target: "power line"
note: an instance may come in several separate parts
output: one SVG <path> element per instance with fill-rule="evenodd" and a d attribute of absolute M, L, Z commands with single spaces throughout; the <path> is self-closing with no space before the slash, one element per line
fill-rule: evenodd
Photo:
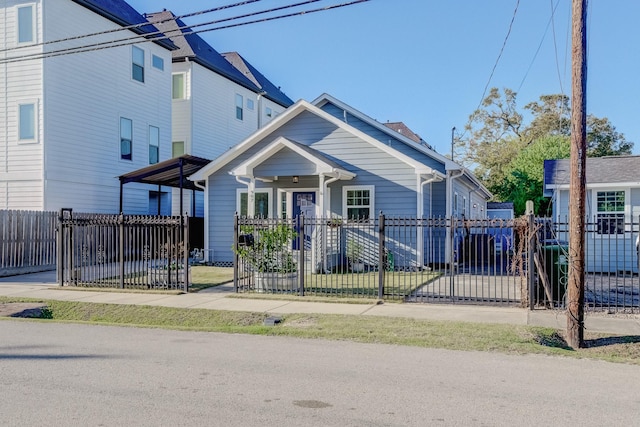
<path fill-rule="evenodd" d="M 10 51 L 41 46 L 75 40 L 102 35 L 114 33 L 126 30 L 133 30 L 141 27 L 163 23 L 176 19 L 181 19 L 206 14 L 258 2 L 263 0 L 248 0 L 195 12 L 194 12 L 166 19 L 154 21 L 153 22 L 149 21 L 142 23 L 124 26 L 114 29 L 91 33 L 54 40 L 23 46 L 19 46 L 10 48 L 0 49 L 0 53 Z M 158 31 L 153 33 L 146 33 L 140 36 L 148 36 L 159 33 Z"/>
<path fill-rule="evenodd" d="M 519 92 L 523 85 L 536 59 L 538 54 L 540 51 L 545 38 L 548 31 L 554 18 L 554 13 L 558 6 L 560 0 L 558 0 L 553 8 L 551 17 L 548 21 L 544 32 L 532 59 L 520 83 L 516 92 Z"/>
<path fill-rule="evenodd" d="M 110 48 L 125 46 L 134 44 L 138 42 L 138 37 L 134 37 L 135 41 L 130 40 L 120 43 L 117 41 L 104 42 L 98 46 L 84 47 L 83 46 L 56 51 L 39 53 L 23 56 L 0 59 L 0 63 L 22 62 L 27 60 L 40 59 L 67 55 L 86 52 L 102 50 Z M 370 1 L 371 0 L 354 0 L 349 2 L 313 9 L 282 15 L 227 25 L 223 26 L 185 33 L 184 35 L 195 34 L 218 30 L 271 21 L 297 16 L 330 10 L 340 8 Z M 149 39 L 142 35 L 147 41 L 158 41 L 172 38 L 169 36 L 165 35 Z M 171 33 L 177 30 L 172 30 Z M 316 1 L 311 0 L 309 2 Z"/>
<path fill-rule="evenodd" d="M 484 88 L 483 93 L 478 104 L 478 105 L 474 111 L 477 111 L 481 106 L 495 71 L 500 60 L 507 42 L 510 35 L 517 12 L 519 6 L 520 0 L 517 0 L 515 8 L 510 22 L 509 27 L 498 56 L 495 62 L 487 82 Z M 463 139 L 467 132 L 467 126 L 466 125 L 463 133 L 457 137 L 458 141 Z"/>
<path fill-rule="evenodd" d="M 519 6 L 520 0 L 517 0 L 516 4 L 511 21 L 509 25 L 508 31 L 506 35 L 499 53 L 484 89 L 481 99 L 476 110 L 481 106 L 495 71 L 500 60 L 509 37 L 511 32 L 512 28 L 517 12 Z"/>
<path fill-rule="evenodd" d="M 160 40 L 182 34 L 181 30 L 217 24 L 258 15 L 301 6 L 323 0 L 307 0 L 302 2 L 236 16 L 202 23 L 193 25 L 185 25 L 166 31 L 159 31 L 117 39 L 61 49 L 45 52 L 39 52 L 6 58 L 0 62 L 18 62 L 30 59 L 39 59 L 51 56 L 61 56 L 62 53 L 72 53 L 88 51 L 92 48 L 101 46 L 114 45 L 112 47 L 126 45 L 124 44 L 115 44 L 135 40 L 136 42 L 142 38 L 151 41 Z M 153 21 L 153 23 L 167 22 L 179 19 L 179 17 L 174 17 L 161 20 Z M 186 34 L 196 33 L 192 31 Z M 193 16 L 194 13 L 188 15 Z M 162 37 L 154 37 L 160 35 Z"/>

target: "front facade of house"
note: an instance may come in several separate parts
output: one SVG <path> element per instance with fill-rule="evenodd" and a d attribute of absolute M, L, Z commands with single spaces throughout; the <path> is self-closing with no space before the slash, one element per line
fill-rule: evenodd
<path fill-rule="evenodd" d="M 311 103 L 299 101 L 274 120 L 194 175 L 190 179 L 206 184 L 205 243 L 216 263 L 229 263 L 234 259 L 232 250 L 234 214 L 280 218 L 295 217 L 301 213 L 308 217 L 337 217 L 347 220 L 372 218 L 382 212 L 387 216 L 442 217 L 462 214 L 465 208 L 468 215 L 486 213 L 486 201 L 491 195 L 470 173 L 448 159 L 388 128 L 329 95 L 323 95 Z"/>
<path fill-rule="evenodd" d="M 4 24 L 0 46 L 5 51 L 0 69 L 0 80 L 5 89 L 0 96 L 0 120 L 5 130 L 0 136 L 0 209 L 58 210 L 63 207 L 83 212 L 117 213 L 119 206 L 119 175 L 169 157 L 171 152 L 171 50 L 175 48 L 169 41 L 150 42 L 143 38 L 119 47 L 43 57 L 37 54 L 50 54 L 60 50 L 126 37 L 133 37 L 156 30 L 151 25 L 60 43 L 41 44 L 73 36 L 120 29 L 124 26 L 148 22 L 122 0 L 11 0 L 0 6 L 0 22 Z M 149 213 L 149 205 L 155 205 L 155 188 L 144 185 L 132 185 L 125 195 L 124 205 L 126 213 Z"/>
<path fill-rule="evenodd" d="M 603 273 L 638 272 L 638 259 L 636 247 L 640 220 L 640 156 L 609 156 L 611 157 L 591 158 L 586 159 L 586 205 L 587 233 L 585 237 L 585 247 L 586 267 L 588 272 Z M 544 160 L 544 195 L 552 198 L 552 217 L 555 222 L 561 224 L 569 224 L 569 200 L 570 162 L 568 158 L 558 160 Z M 568 241 L 568 233 L 560 233 L 559 240 Z"/>
<path fill-rule="evenodd" d="M 236 52 L 220 54 L 197 34 L 188 34 L 188 27 L 168 10 L 147 15 L 150 22 L 158 22 L 157 26 L 180 48 L 172 52 L 172 157 L 186 154 L 209 159 L 215 159 L 277 116 L 293 102 Z M 197 199 L 195 216 L 203 216 L 203 199 L 196 194 Z M 173 213 L 178 215 L 179 193 L 174 190 Z M 185 194 L 184 206 L 191 207 L 190 194 Z"/>

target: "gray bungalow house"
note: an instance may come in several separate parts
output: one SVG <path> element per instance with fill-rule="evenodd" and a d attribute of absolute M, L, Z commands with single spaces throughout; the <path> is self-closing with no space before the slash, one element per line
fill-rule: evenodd
<path fill-rule="evenodd" d="M 640 213 L 640 156 L 612 156 L 586 159 L 586 201 L 587 233 L 585 237 L 586 267 L 588 272 L 601 273 L 638 272 L 638 263 L 636 243 L 639 229 Z M 544 195 L 552 198 L 552 217 L 558 225 L 559 233 L 557 237 L 561 240 L 568 240 L 567 228 L 569 217 L 570 159 L 544 160 Z"/>
<path fill-rule="evenodd" d="M 324 94 L 311 103 L 301 99 L 268 124 L 194 174 L 189 178 L 205 189 L 205 244 L 215 263 L 222 264 L 233 261 L 233 214 L 270 217 L 295 217 L 302 211 L 308 217 L 339 217 L 347 221 L 352 218 L 372 218 L 382 211 L 388 216 L 485 218 L 486 204 L 491 194 L 469 171 L 431 149 L 382 124 L 329 95 Z M 416 236 L 418 252 L 424 251 L 423 236 Z M 427 253 L 418 253 L 418 258 L 427 263 Z"/>

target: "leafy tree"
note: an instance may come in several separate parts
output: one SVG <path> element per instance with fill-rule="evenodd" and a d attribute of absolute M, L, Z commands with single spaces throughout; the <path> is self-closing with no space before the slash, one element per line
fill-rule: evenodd
<path fill-rule="evenodd" d="M 587 155 L 590 157 L 598 157 L 618 155 L 628 155 L 632 154 L 633 142 L 627 142 L 623 134 L 616 131 L 614 127 L 607 118 L 598 118 L 589 114 L 587 117 Z"/>
<path fill-rule="evenodd" d="M 517 93 L 507 88 L 502 93 L 496 88 L 492 88 L 489 94 L 483 101 L 481 107 L 472 113 L 465 128 L 466 138 L 460 137 L 457 141 L 458 150 L 464 152 L 456 158 L 474 171 L 480 180 L 496 195 L 497 199 L 514 201 L 516 212 L 524 212 L 525 200 L 534 200 L 535 207 L 544 211 L 548 203 L 542 197 L 542 186 L 543 160 L 548 159 L 569 157 L 569 142 L 571 130 L 571 113 L 569 96 L 561 94 L 539 96 L 539 101 L 531 102 L 523 108 L 533 117 L 529 123 L 524 123 L 523 115 L 517 110 Z M 634 142 L 627 142 L 622 134 L 618 132 L 608 119 L 587 115 L 587 156 L 594 157 L 631 154 Z"/>
<path fill-rule="evenodd" d="M 532 200 L 534 204 L 534 212 L 539 213 L 546 213 L 549 206 L 549 200 L 543 196 L 543 164 L 545 159 L 555 159 L 568 158 L 570 154 L 570 140 L 568 136 L 557 135 L 544 137 L 527 146 L 524 150 L 517 154 L 509 165 L 510 169 L 503 184 L 490 188 L 500 200 L 513 200 L 515 213 L 519 215 L 525 213 L 526 200 Z"/>

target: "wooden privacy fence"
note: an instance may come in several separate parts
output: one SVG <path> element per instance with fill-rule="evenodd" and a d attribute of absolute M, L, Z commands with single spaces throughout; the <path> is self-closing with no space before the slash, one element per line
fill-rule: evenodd
<path fill-rule="evenodd" d="M 14 210 L 0 210 L 0 277 L 55 269 L 56 263 L 56 232 L 57 212 L 52 212 Z"/>
<path fill-rule="evenodd" d="M 105 287 L 126 289 L 171 289 L 189 291 L 188 245 L 184 245 L 184 236 L 188 236 L 188 222 L 186 217 L 174 217 L 130 215 L 74 214 L 69 208 L 60 211 L 58 234 L 58 279 L 61 286 Z"/>

